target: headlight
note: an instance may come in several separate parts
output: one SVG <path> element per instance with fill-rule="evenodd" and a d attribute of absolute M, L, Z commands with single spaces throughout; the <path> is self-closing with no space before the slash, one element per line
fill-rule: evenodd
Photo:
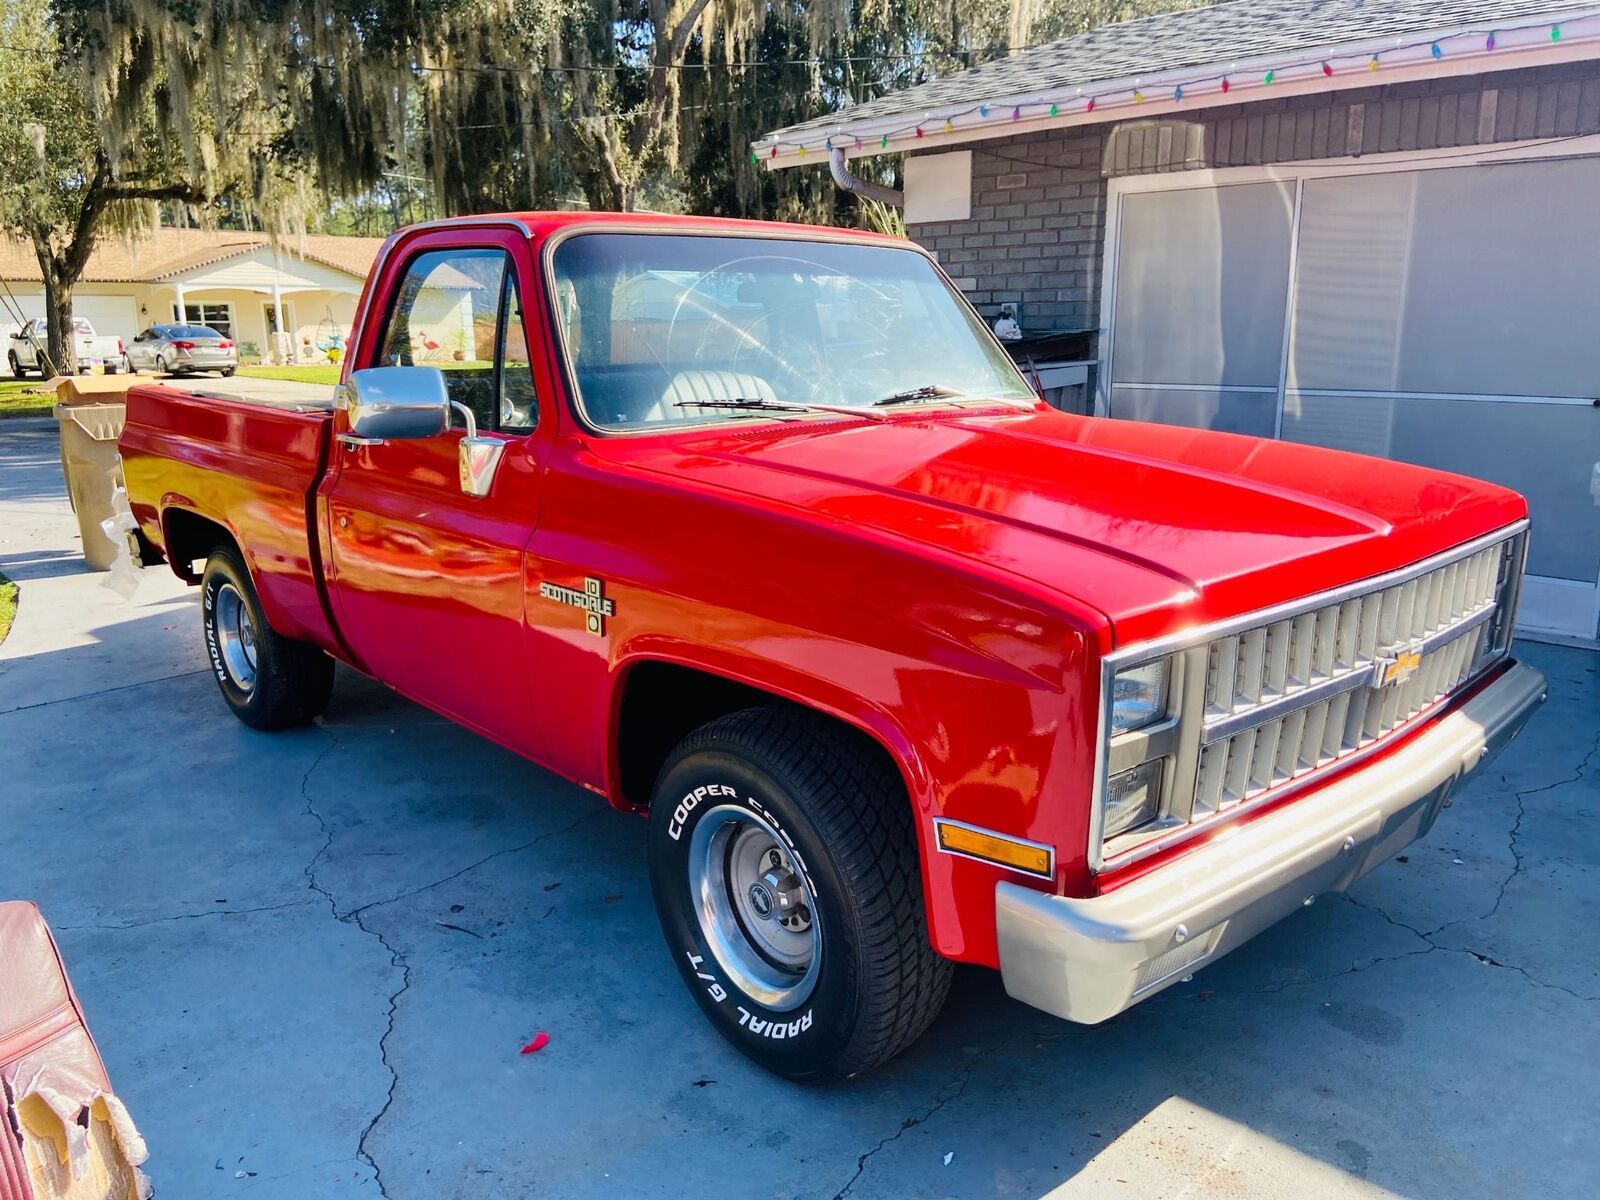
<path fill-rule="evenodd" d="M 1114 735 L 1142 728 L 1159 720 L 1165 715 L 1169 659 L 1161 659 L 1117 673 L 1113 680 L 1111 715 L 1111 734 Z"/>
<path fill-rule="evenodd" d="M 1155 759 L 1115 775 L 1108 780 L 1105 795 L 1103 838 L 1108 839 L 1154 819 L 1159 814 L 1163 759 Z"/>

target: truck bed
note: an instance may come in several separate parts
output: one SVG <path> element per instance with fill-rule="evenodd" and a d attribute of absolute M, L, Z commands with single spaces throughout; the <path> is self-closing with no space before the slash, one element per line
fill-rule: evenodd
<path fill-rule="evenodd" d="M 282 411 L 301 413 L 330 413 L 334 410 L 331 397 L 325 400 L 294 400 L 253 397 L 226 392 L 198 391 L 168 388 L 163 390 L 176 391 L 208 401 L 264 407 Z"/>
<path fill-rule="evenodd" d="M 236 542 L 252 572 L 268 621 L 283 633 L 331 647 L 333 636 L 321 585 L 322 567 L 316 517 L 316 490 L 327 465 L 332 402 L 260 400 L 215 393 L 193 393 L 156 385 L 136 385 L 128 390 L 126 423 L 119 445 L 130 503 L 146 539 L 163 553 L 179 576 L 195 582 L 194 560 L 203 559 L 223 534 Z"/>

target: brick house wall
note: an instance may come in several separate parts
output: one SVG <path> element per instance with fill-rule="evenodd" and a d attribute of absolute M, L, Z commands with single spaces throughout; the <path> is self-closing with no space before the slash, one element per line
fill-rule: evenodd
<path fill-rule="evenodd" d="M 1004 303 L 1020 303 L 1025 330 L 1098 328 L 1108 179 L 1118 176 L 1347 157 L 1375 153 L 1434 150 L 1600 133 L 1600 64 L 1588 62 L 1352 90 L 1196 110 L 1193 118 L 1173 117 L 1046 131 L 972 145 L 972 210 L 968 221 L 909 225 L 909 237 L 933 251 L 983 314 L 991 320 Z"/>

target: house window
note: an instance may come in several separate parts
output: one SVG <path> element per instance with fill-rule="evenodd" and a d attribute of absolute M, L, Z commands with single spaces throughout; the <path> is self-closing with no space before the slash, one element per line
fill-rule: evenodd
<path fill-rule="evenodd" d="M 233 339 L 233 320 L 231 304 L 223 303 L 199 304 L 186 302 L 180 321 L 190 324 L 203 325 L 214 329 L 226 338 Z"/>

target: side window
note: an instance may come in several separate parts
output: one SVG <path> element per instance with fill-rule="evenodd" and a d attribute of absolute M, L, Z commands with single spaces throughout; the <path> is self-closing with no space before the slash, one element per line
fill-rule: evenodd
<path fill-rule="evenodd" d="M 500 364 L 499 429 L 525 433 L 536 426 L 538 414 L 537 395 L 532 377 L 531 362 L 519 289 L 514 272 L 507 272 L 502 301 Z"/>
<path fill-rule="evenodd" d="M 499 408 L 496 385 L 497 326 L 507 268 L 507 253 L 498 249 L 451 249 L 426 252 L 413 259 L 392 301 L 379 354 L 379 365 L 430 365 L 443 370 L 450 399 L 470 407 L 481 429 L 498 428 Z"/>

